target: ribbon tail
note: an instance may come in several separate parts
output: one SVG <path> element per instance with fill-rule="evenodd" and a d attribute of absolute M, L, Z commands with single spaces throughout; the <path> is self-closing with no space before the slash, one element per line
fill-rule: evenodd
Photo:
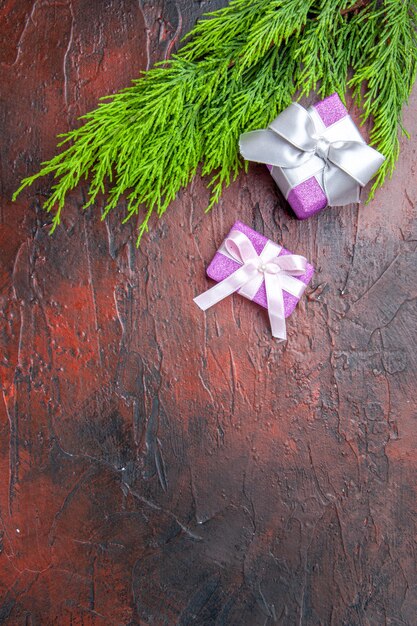
<path fill-rule="evenodd" d="M 383 155 L 364 143 L 356 141 L 335 141 L 330 146 L 328 157 L 323 173 L 323 188 L 330 206 L 342 206 L 359 202 L 361 187 L 365 186 L 376 173 L 384 160 Z"/>
<path fill-rule="evenodd" d="M 265 284 L 267 297 L 268 311 L 271 327 L 272 335 L 280 341 L 284 341 L 287 339 L 284 304 L 283 291 L 277 274 L 271 274 L 265 273 Z"/>
<path fill-rule="evenodd" d="M 360 198 L 360 185 L 348 174 L 329 161 L 327 161 L 322 172 L 322 186 L 330 206 L 344 206 L 351 204 L 358 203 Z"/>
<path fill-rule="evenodd" d="M 241 267 L 225 279 L 206 291 L 194 298 L 194 302 L 204 311 L 211 307 L 238 290 L 255 276 L 258 274 L 257 270 L 255 266 L 249 266 L 246 264 Z"/>

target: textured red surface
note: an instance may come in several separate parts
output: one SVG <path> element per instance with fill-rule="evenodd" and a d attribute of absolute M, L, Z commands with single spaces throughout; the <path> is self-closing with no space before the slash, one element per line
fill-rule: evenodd
<path fill-rule="evenodd" d="M 417 612 L 416 531 L 417 408 L 415 395 L 417 301 L 416 142 L 404 140 L 397 171 L 369 206 L 330 209 L 303 223 L 291 216 L 265 167 L 252 166 L 225 194 L 218 208 L 205 216 L 207 193 L 198 177 L 178 199 L 137 251 L 134 246 L 135 224 L 120 227 L 116 216 L 100 223 L 100 206 L 81 214 L 82 188 L 68 200 L 63 225 L 52 239 L 48 234 L 49 217 L 40 208 L 49 183 L 43 182 L 11 205 L 10 197 L 20 178 L 54 153 L 55 133 L 71 128 L 77 116 L 95 105 L 99 96 L 121 88 L 143 68 L 170 53 L 200 11 L 218 7 L 222 2 L 107 0 L 38 1 L 6 0 L 0 9 L 2 201 L 0 219 L 1 386 L 0 425 L 0 623 L 13 625 L 122 624 L 257 626 L 269 625 L 415 625 Z M 265 311 L 242 298 L 232 296 L 204 315 L 191 300 L 209 286 L 204 269 L 236 218 L 309 258 L 317 268 L 313 285 L 288 322 L 289 342 L 282 346 L 271 341 Z M 405 118 L 410 131 L 417 130 L 415 92 Z"/>

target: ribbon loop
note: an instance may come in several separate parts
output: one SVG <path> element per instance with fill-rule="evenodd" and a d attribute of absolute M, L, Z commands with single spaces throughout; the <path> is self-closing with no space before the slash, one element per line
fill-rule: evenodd
<path fill-rule="evenodd" d="M 229 255 L 241 265 L 236 271 L 210 289 L 196 297 L 194 301 L 202 310 L 206 310 L 228 296 L 237 291 L 246 297 L 253 298 L 264 280 L 266 290 L 268 311 L 273 336 L 282 341 L 286 339 L 286 329 L 283 290 L 299 298 L 300 298 L 307 285 L 296 277 L 305 273 L 308 264 L 304 257 L 290 254 L 286 255 L 279 255 L 280 249 L 273 244 L 266 246 L 259 256 L 252 243 L 246 235 L 237 229 L 231 231 L 225 242 L 225 247 Z"/>
<path fill-rule="evenodd" d="M 293 103 L 272 121 L 267 129 L 254 131 L 242 134 L 239 141 L 241 155 L 246 159 L 282 168 L 298 168 L 313 158 L 318 157 L 323 161 L 322 186 L 330 206 L 342 206 L 358 200 L 360 188 L 367 184 L 376 173 L 386 158 L 363 141 L 342 140 L 330 141 L 321 130 L 317 128 L 314 116 L 297 103 Z"/>
<path fill-rule="evenodd" d="M 253 259 L 257 259 L 257 255 L 252 243 L 241 231 L 233 230 L 231 234 L 225 241 L 225 247 L 234 260 L 243 264 Z"/>

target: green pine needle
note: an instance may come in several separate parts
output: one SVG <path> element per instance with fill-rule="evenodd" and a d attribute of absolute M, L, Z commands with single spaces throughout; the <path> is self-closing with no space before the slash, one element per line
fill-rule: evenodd
<path fill-rule="evenodd" d="M 342 97 L 348 87 L 352 88 L 358 103 L 363 109 L 363 121 L 372 119 L 371 143 L 387 157 L 371 191 L 371 196 L 393 170 L 398 157 L 402 107 L 408 98 L 415 78 L 417 63 L 416 29 L 417 23 L 417 0 L 231 0 L 228 7 L 207 15 L 199 21 L 179 53 L 163 66 L 158 65 L 84 117 L 81 127 L 61 136 L 63 151 L 44 164 L 39 172 L 23 180 L 13 199 L 25 188 L 41 177 L 52 174 L 55 183 L 43 208 L 54 212 L 51 233 L 59 225 L 67 193 L 85 179 L 89 181 L 87 206 L 94 204 L 98 195 L 107 191 L 108 199 L 102 218 L 118 206 L 124 194 L 127 199 L 125 221 L 138 214 L 142 215 L 137 244 L 148 229 L 149 220 L 154 211 L 161 217 L 181 188 L 187 186 L 202 163 L 202 174 L 211 176 L 209 209 L 218 202 L 223 189 L 235 179 L 244 164 L 238 153 L 238 138 L 242 132 L 264 127 L 298 95 L 305 95 L 315 89 L 323 97 L 337 91 Z"/>

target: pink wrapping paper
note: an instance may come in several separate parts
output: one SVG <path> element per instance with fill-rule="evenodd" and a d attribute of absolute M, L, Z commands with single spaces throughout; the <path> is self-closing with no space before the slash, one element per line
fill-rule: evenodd
<path fill-rule="evenodd" d="M 239 263 L 217 251 L 207 269 L 207 275 L 218 283 L 226 278 L 240 267 Z M 237 221 L 233 226 L 230 232 L 235 229 L 241 231 L 249 238 L 258 254 L 260 254 L 265 246 L 268 239 L 241 222 Z M 284 291 L 284 301 L 285 317 L 289 317 L 294 310 L 299 300 L 298 298 Z M 264 281 L 253 299 L 253 301 L 267 309 L 267 300 L 266 295 L 265 284 Z M 310 281 L 314 273 L 314 267 L 307 263 L 307 271 L 301 276 L 296 277 L 307 285 Z M 283 247 L 279 255 L 294 254 Z"/>

